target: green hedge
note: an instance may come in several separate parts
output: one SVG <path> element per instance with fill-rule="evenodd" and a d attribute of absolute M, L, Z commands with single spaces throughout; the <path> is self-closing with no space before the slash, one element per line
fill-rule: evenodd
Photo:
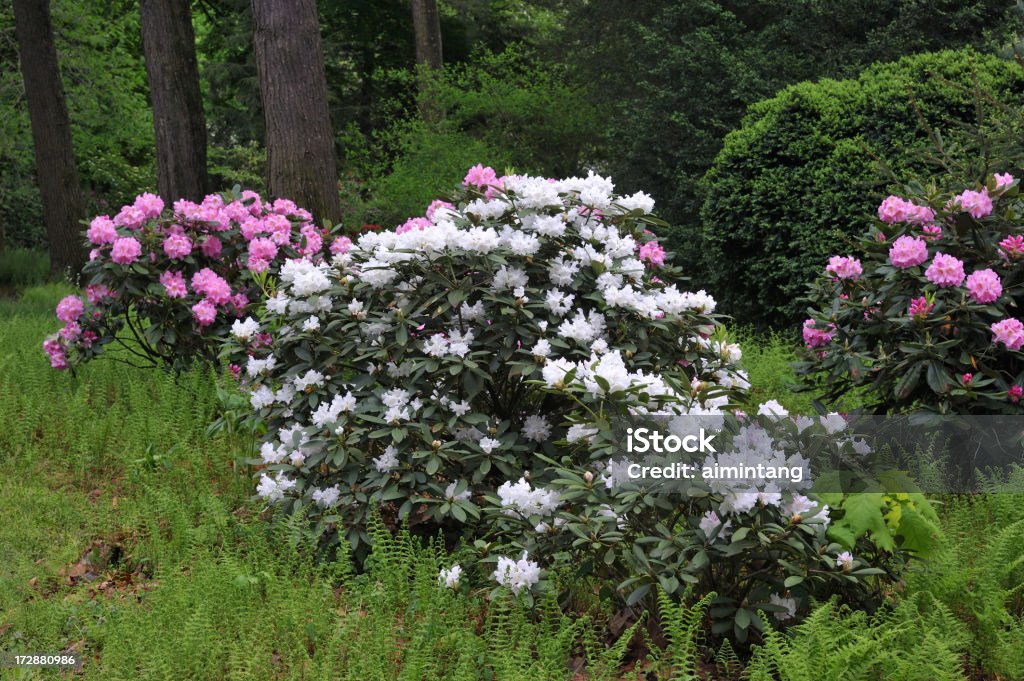
<path fill-rule="evenodd" d="M 956 139 L 969 133 L 968 126 L 976 124 L 979 94 L 1016 107 L 1024 101 L 1024 68 L 998 58 L 964 50 L 923 54 L 868 68 L 856 79 L 799 83 L 749 108 L 742 127 L 726 136 L 724 147 L 704 180 L 705 199 L 702 210 L 702 254 L 708 284 L 727 311 L 743 323 L 777 327 L 794 325 L 803 318 L 800 297 L 831 254 L 843 252 L 844 237 L 859 234 L 869 225 L 887 188 L 926 171 L 928 150 L 934 146 L 929 129 L 942 136 L 946 152 L 956 154 Z M 896 176 L 888 176 L 878 159 Z"/>

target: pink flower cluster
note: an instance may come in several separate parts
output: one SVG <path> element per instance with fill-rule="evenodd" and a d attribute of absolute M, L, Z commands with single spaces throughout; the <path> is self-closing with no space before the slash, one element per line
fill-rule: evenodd
<path fill-rule="evenodd" d="M 1019 350 L 1024 344 L 1024 323 L 1015 318 L 1008 318 L 1001 321 L 993 323 L 990 328 L 993 335 L 993 342 L 1001 343 L 1006 346 L 1009 350 Z"/>
<path fill-rule="evenodd" d="M 964 263 L 955 257 L 942 253 L 937 253 L 932 262 L 926 270 L 925 275 L 928 280 L 941 288 L 959 286 L 965 279 Z"/>
<path fill-rule="evenodd" d="M 922 238 L 903 235 L 896 239 L 889 251 L 890 262 L 897 268 L 905 269 L 919 265 L 926 261 L 928 257 L 927 245 Z"/>
<path fill-rule="evenodd" d="M 483 166 L 482 164 L 478 164 L 470 168 L 463 181 L 463 186 L 468 187 L 476 187 L 482 189 L 498 185 L 499 180 L 493 168 Z"/>
<path fill-rule="evenodd" d="M 995 302 L 1002 295 L 1002 286 L 1001 281 L 996 272 L 991 269 L 976 270 L 966 279 L 965 286 L 969 292 L 972 299 L 977 303 L 984 304 Z"/>
<path fill-rule="evenodd" d="M 901 223 L 923 224 L 934 220 L 935 214 L 931 208 L 924 206 L 919 206 L 900 197 L 890 195 L 880 205 L 878 209 L 878 218 L 883 222 L 888 224 Z"/>
<path fill-rule="evenodd" d="M 832 256 L 826 268 L 826 273 L 830 274 L 839 279 L 843 279 L 858 280 L 863 271 L 862 265 L 859 259 L 847 256 Z"/>
<path fill-rule="evenodd" d="M 814 319 L 808 319 L 804 321 L 802 332 L 804 341 L 807 348 L 811 349 L 827 345 L 831 342 L 835 331 L 835 325 L 830 323 L 827 330 L 816 328 Z"/>
<path fill-rule="evenodd" d="M 661 266 L 665 263 L 666 252 L 662 246 L 656 241 L 652 240 L 641 245 L 638 250 L 638 256 L 641 261 L 646 263 L 651 266 Z"/>
<path fill-rule="evenodd" d="M 930 302 L 926 297 L 921 296 L 911 300 L 908 312 L 911 317 L 922 320 L 931 312 L 934 307 L 934 303 Z"/>
<path fill-rule="evenodd" d="M 967 190 L 956 196 L 953 201 L 954 206 L 959 206 L 960 209 L 968 213 L 977 220 L 990 215 L 993 209 L 993 203 L 986 187 L 980 191 Z"/>
<path fill-rule="evenodd" d="M 1024 255 L 1024 236 L 1020 235 L 1009 235 L 1002 240 L 999 244 L 1000 251 L 1004 259 L 1017 259 Z"/>

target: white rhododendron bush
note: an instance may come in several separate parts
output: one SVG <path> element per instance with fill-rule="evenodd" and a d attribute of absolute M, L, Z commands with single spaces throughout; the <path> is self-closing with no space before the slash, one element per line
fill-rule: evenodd
<path fill-rule="evenodd" d="M 476 540 L 483 561 L 465 569 L 526 595 L 555 562 L 564 561 L 579 570 L 679 591 L 708 568 L 708 553 L 694 563 L 696 553 L 745 526 L 772 522 L 787 528 L 801 512 L 809 518 L 796 562 L 823 561 L 828 571 L 842 572 L 824 534 L 827 518 L 820 504 L 791 490 L 774 494 L 755 489 L 741 500 L 714 495 L 644 494 L 616 485 L 614 453 L 623 451 L 612 424 L 633 414 L 718 416 L 747 388 L 738 346 L 725 342 L 710 295 L 689 289 L 648 228 L 661 224 L 650 215 L 654 203 L 647 195 L 615 196 L 611 180 L 595 175 L 559 180 L 522 176 L 497 177 L 490 168 L 475 167 L 451 202 L 434 202 L 425 215 L 388 232 L 368 233 L 327 263 L 296 259 L 285 264 L 261 318 L 236 322 L 228 347 L 255 409 L 269 429 L 260 449 L 258 495 L 285 512 L 305 514 L 327 543 L 347 540 L 358 555 L 365 550 L 371 509 L 425 531 Z M 780 576 L 752 596 L 768 610 L 788 614 L 797 608 Z M 694 549 L 650 553 L 659 533 Z M 464 568 L 456 565 L 440 577 L 450 587 L 458 584 Z M 532 538 L 561 536 L 546 554 Z M 739 601 L 723 615 L 731 622 Z M 731 559 L 741 560 L 745 545 Z"/>

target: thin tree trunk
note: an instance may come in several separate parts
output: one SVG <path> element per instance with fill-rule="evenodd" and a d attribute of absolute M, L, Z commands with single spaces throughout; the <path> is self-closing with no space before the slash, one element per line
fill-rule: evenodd
<path fill-rule="evenodd" d="M 419 83 L 419 108 L 421 116 L 425 121 L 434 121 L 442 117 L 435 90 L 434 74 L 443 67 L 442 42 L 439 13 L 436 0 L 412 0 L 412 10 L 414 31 L 415 53 Z"/>
<path fill-rule="evenodd" d="M 329 113 L 325 70 L 315 0 L 252 0 L 254 46 L 266 131 L 268 188 L 271 195 L 290 198 L 312 212 L 315 220 L 338 222 L 341 217 L 334 143 Z"/>
<path fill-rule="evenodd" d="M 54 40 L 49 0 L 13 0 L 21 70 L 25 87 L 35 151 L 37 181 L 39 186 L 53 274 L 69 272 L 75 276 L 85 262 L 80 223 L 84 216 L 84 206 L 73 149 L 69 121 Z"/>
<path fill-rule="evenodd" d="M 189 0 L 140 0 L 140 19 L 142 42 L 153 110 L 156 150 L 158 191 L 167 204 L 181 197 L 199 202 L 208 191 L 206 127 L 199 84 L 199 76 Z"/>

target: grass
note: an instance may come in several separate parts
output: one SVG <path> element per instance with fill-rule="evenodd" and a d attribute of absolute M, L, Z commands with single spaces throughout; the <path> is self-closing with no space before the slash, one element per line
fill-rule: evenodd
<path fill-rule="evenodd" d="M 0 288 L 19 289 L 45 282 L 49 277 L 50 260 L 46 252 L 17 248 L 0 251 Z"/>
<path fill-rule="evenodd" d="M 197 371 L 177 377 L 156 371 L 140 371 L 109 361 L 93 362 L 74 377 L 49 370 L 40 347 L 41 338 L 55 327 L 51 309 L 68 288 L 57 284 L 28 289 L 18 301 L 0 299 L 0 587 L 0 653 L 79 651 L 86 661 L 76 679 L 443 679 L 480 681 L 683 678 L 685 669 L 704 679 L 1024 679 L 1024 503 L 1007 494 L 946 502 L 942 548 L 930 562 L 916 563 L 887 608 L 872 616 L 823 603 L 803 625 L 770 636 L 749 662 L 718 642 L 704 648 L 701 609 L 664 607 L 662 623 L 670 635 L 668 648 L 632 663 L 640 638 L 614 637 L 586 613 L 565 613 L 550 599 L 530 611 L 510 601 L 488 602 L 476 592 L 440 590 L 436 571 L 454 560 L 442 551 L 377 529 L 369 572 L 356 576 L 346 560 L 318 565 L 296 531 L 262 520 L 245 464 L 248 442 L 206 433 L 218 409 L 214 377 Z M 746 362 L 760 399 L 776 399 L 798 411 L 810 403 L 787 391 L 789 347 L 778 337 L 746 346 Z M 54 679 L 50 671 L 0 669 L 0 679 Z"/>

